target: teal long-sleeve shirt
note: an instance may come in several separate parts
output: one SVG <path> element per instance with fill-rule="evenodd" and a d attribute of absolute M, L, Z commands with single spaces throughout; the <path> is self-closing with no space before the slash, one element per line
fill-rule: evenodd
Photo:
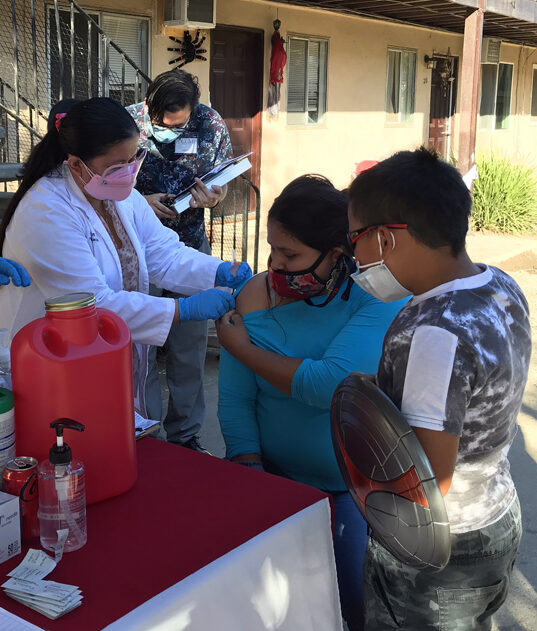
<path fill-rule="evenodd" d="M 348 302 L 342 299 L 346 284 L 326 307 L 309 306 L 304 300 L 269 309 L 256 311 L 243 315 L 243 321 L 253 343 L 260 347 L 287 357 L 305 358 L 293 377 L 291 396 L 284 394 L 224 350 L 220 356 L 218 414 L 229 458 L 248 453 L 259 453 L 290 478 L 327 491 L 341 491 L 345 489 L 332 446 L 329 413 L 332 396 L 338 384 L 351 372 L 376 373 L 385 333 L 395 316 L 406 302 L 382 303 L 353 284 Z M 323 303 L 325 296 L 312 300 Z"/>

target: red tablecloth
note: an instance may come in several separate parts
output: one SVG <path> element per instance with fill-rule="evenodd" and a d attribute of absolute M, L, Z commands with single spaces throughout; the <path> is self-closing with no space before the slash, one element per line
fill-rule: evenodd
<path fill-rule="evenodd" d="M 80 586 L 84 598 L 81 606 L 58 620 L 52 621 L 7 597 L 0 588 L 0 606 L 47 630 L 54 631 L 97 631 L 192 573 L 272 526 L 326 496 L 316 489 L 195 452 L 151 438 L 145 438 L 137 444 L 139 470 L 137 483 L 132 490 L 118 497 L 88 507 L 88 543 L 78 551 L 66 554 L 58 566 L 46 579 Z M 24 558 L 22 554 L 0 565 L 0 577 L 2 584 L 7 579 L 6 574 Z"/>

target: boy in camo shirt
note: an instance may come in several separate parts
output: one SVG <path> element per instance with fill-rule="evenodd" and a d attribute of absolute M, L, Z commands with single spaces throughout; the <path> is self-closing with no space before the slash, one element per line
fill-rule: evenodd
<path fill-rule="evenodd" d="M 397 629 L 420 631 L 431 629 L 445 631 L 490 630 L 492 614 L 504 603 L 521 535 L 520 507 L 506 456 L 516 431 L 516 422 L 527 378 L 531 349 L 531 334 L 527 302 L 515 281 L 497 268 L 473 263 L 464 250 L 472 199 L 457 170 L 423 147 L 415 152 L 402 151 L 359 175 L 350 188 L 349 223 L 351 239 L 360 273 L 354 281 L 381 300 L 388 301 L 414 295 L 388 329 L 376 381 L 402 412 L 427 453 L 446 503 L 451 529 L 451 558 L 445 569 L 437 573 L 416 570 L 401 563 L 374 540 L 370 542 L 364 567 L 366 631 Z"/>

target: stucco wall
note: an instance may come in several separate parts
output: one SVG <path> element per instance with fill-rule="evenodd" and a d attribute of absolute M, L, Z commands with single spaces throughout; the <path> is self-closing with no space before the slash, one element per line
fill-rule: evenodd
<path fill-rule="evenodd" d="M 308 172 L 320 172 L 331 178 L 337 186 L 344 187 L 350 180 L 356 163 L 367 158 L 382 158 L 397 150 L 415 147 L 428 139 L 431 70 L 427 69 L 423 59 L 425 55 L 450 53 L 459 57 L 459 74 L 462 61 L 462 36 L 443 32 L 297 7 L 290 7 L 261 0 L 218 0 L 217 5 L 217 23 L 224 25 L 239 26 L 265 30 L 265 48 L 261 174 L 261 188 L 264 213 L 285 184 L 298 175 Z M 281 34 L 285 38 L 291 33 L 327 37 L 329 41 L 328 64 L 328 109 L 323 125 L 300 127 L 287 124 L 286 103 L 286 82 L 282 86 L 281 111 L 278 119 L 271 119 L 266 111 L 272 22 L 278 16 L 282 23 Z M 477 131 L 477 152 L 491 149 L 529 161 L 537 136 L 537 126 L 530 118 L 532 64 L 537 62 L 537 50 L 503 43 L 500 60 L 514 63 L 512 110 L 509 130 Z M 386 123 L 385 105 L 386 63 L 388 46 L 399 46 L 414 49 L 417 53 L 416 100 L 415 114 L 410 124 L 398 125 Z M 144 0 L 136 3 L 135 13 L 152 15 L 154 23 L 152 45 L 152 76 L 171 68 L 168 62 L 174 56 L 166 48 L 171 45 L 168 34 L 182 35 L 181 29 L 158 33 L 157 1 Z M 185 68 L 200 78 L 203 102 L 210 104 L 209 83 L 210 53 L 208 61 L 195 61 Z M 454 115 L 451 154 L 457 155 L 458 117 Z M 114 10 L 132 12 L 132 4 L 125 0 L 116 0 Z M 93 0 L 90 6 L 112 9 L 110 0 Z M 207 30 L 206 48 L 210 51 L 211 30 Z"/>
<path fill-rule="evenodd" d="M 415 147 L 428 138 L 428 132 L 431 71 L 427 69 L 423 59 L 425 54 L 450 52 L 454 55 L 462 55 L 462 36 L 330 13 L 248 0 L 226 0 L 217 3 L 217 23 L 222 24 L 263 29 L 265 33 L 264 108 L 266 108 L 272 24 L 277 14 L 282 23 L 280 31 L 285 39 L 289 33 L 327 37 L 329 41 L 328 64 L 328 109 L 323 125 L 299 127 L 287 124 L 286 105 L 286 82 L 282 88 L 281 111 L 277 120 L 271 119 L 265 110 L 263 116 L 261 172 L 261 187 L 264 212 L 286 183 L 298 175 L 308 172 L 319 172 L 331 178 L 337 186 L 343 187 L 349 183 L 356 163 L 367 158 L 380 159 L 399 149 Z M 386 123 L 385 103 L 386 61 L 388 44 L 417 50 L 416 111 L 411 124 L 395 125 Z M 169 40 L 163 34 L 153 39 L 153 70 L 157 73 L 167 69 L 171 53 L 165 51 Z M 186 69 L 199 76 L 204 100 L 210 104 L 209 83 L 209 62 L 193 62 Z"/>
<path fill-rule="evenodd" d="M 511 104 L 511 113 L 508 129 L 500 130 L 481 130 L 478 125 L 477 142 L 477 151 L 483 153 L 492 151 L 531 165 L 537 168 L 537 160 L 535 154 L 535 148 L 537 140 L 537 123 L 531 120 L 530 112 L 533 64 L 537 64 L 537 48 L 524 47 L 503 43 L 501 50 L 500 62 L 513 63 L 513 74 Z"/>

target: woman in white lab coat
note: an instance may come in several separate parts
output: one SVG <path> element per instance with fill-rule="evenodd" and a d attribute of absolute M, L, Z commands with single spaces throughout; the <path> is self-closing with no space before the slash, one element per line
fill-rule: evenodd
<path fill-rule="evenodd" d="M 27 323 L 43 315 L 45 299 L 74 291 L 91 292 L 96 296 L 97 306 L 108 308 L 122 317 L 130 328 L 134 345 L 135 395 L 138 411 L 145 412 L 144 391 L 147 360 L 147 345 L 163 345 L 173 321 L 217 319 L 234 306 L 233 296 L 214 286 L 234 287 L 252 274 L 246 263 L 232 273 L 230 264 L 185 246 L 173 231 L 163 227 L 145 200 L 133 187 L 144 155 L 138 152 L 138 129 L 133 119 L 119 103 L 107 98 L 95 98 L 75 104 L 66 114 L 57 114 L 45 137 L 34 149 L 25 167 L 23 180 L 4 216 L 0 230 L 1 255 L 20 262 L 31 275 L 32 285 L 24 289 L 10 285 L 0 291 L 0 328 L 8 329 L 10 339 Z M 150 281 L 160 287 L 189 296 L 178 300 L 147 295 Z"/>

